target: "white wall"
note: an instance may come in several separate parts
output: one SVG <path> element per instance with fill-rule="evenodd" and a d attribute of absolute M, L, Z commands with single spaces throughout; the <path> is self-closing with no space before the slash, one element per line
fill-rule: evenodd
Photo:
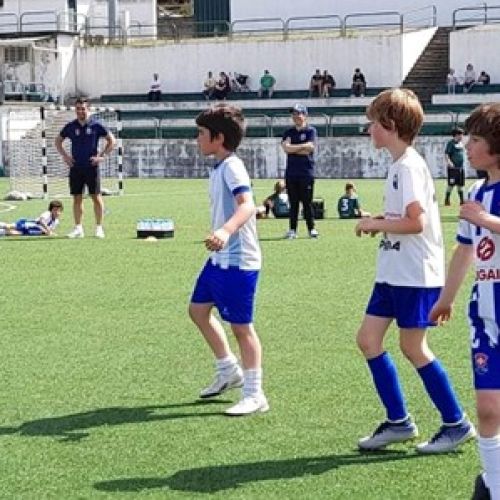
<path fill-rule="evenodd" d="M 261 0 L 231 0 L 231 20 L 254 18 L 271 17 L 279 17 L 285 20 L 290 17 L 301 16 L 327 15 L 336 14 L 343 17 L 347 14 L 381 11 L 395 11 L 403 13 L 428 6 L 432 4 L 437 7 L 438 15 L 438 25 L 443 26 L 448 26 L 452 24 L 452 14 L 454 10 L 463 7 L 477 6 L 479 4 L 498 5 L 498 0 L 483 2 L 472 0 L 460 0 L 456 1 L 444 0 L 379 0 L 375 2 L 371 0 L 334 0 L 316 0 L 312 1 L 296 0 L 277 1 Z M 424 12 L 431 12 L 428 8 Z M 414 20 L 417 15 L 411 16 Z"/>
<path fill-rule="evenodd" d="M 500 52 L 497 50 L 500 45 L 500 26 L 492 24 L 492 25 L 483 26 L 455 31 L 450 34 L 450 65 L 459 77 L 463 77 L 467 63 L 472 63 L 477 75 L 482 69 L 491 75 L 491 83 L 500 83 Z M 490 48 L 490 50 L 483 50 L 483 48 Z"/>
<path fill-rule="evenodd" d="M 437 30 L 437 28 L 431 28 L 429 29 L 416 31 L 403 34 L 402 39 L 402 80 L 406 77 Z"/>
<path fill-rule="evenodd" d="M 255 89 L 264 69 L 269 69 L 277 80 L 277 89 L 307 89 L 310 77 L 316 68 L 327 69 L 335 76 L 338 87 L 350 87 L 353 69 L 358 66 L 363 70 L 369 85 L 375 87 L 400 85 L 402 78 L 402 39 L 400 35 L 376 35 L 356 38 L 334 38 L 279 41 L 237 41 L 220 43 L 211 41 L 188 42 L 150 47 L 91 47 L 78 49 L 78 80 L 82 91 L 93 97 L 106 93 L 140 93 L 148 90 L 152 73 L 159 72 L 164 92 L 199 92 L 207 71 L 235 71 L 251 75 L 251 87 Z M 419 39 L 420 45 L 428 35 Z"/>

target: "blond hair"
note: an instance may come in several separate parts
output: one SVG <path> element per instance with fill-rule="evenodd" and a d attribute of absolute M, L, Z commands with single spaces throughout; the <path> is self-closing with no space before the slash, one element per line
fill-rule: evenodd
<path fill-rule="evenodd" d="M 412 90 L 401 88 L 384 90 L 372 101 L 367 110 L 367 116 L 370 121 L 378 121 L 386 130 L 395 130 L 402 141 L 411 144 L 418 133 L 422 125 L 424 117 L 424 113 L 420 102 L 417 96 Z"/>

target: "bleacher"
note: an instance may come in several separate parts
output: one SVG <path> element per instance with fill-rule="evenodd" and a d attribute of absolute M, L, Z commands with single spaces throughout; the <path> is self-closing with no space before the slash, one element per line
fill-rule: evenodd
<path fill-rule="evenodd" d="M 383 88 L 370 88 L 364 97 L 352 97 L 349 89 L 336 89 L 331 98 L 311 98 L 308 91 L 300 90 L 276 91 L 272 99 L 259 99 L 256 92 L 232 93 L 227 101 L 242 108 L 247 119 L 247 136 L 259 138 L 279 138 L 291 124 L 289 110 L 297 101 L 307 105 L 309 110 L 309 123 L 317 128 L 319 137 L 342 137 L 366 135 L 366 107 Z M 101 104 L 112 105 L 121 110 L 123 125 L 122 138 L 127 139 L 187 139 L 196 137 L 197 132 L 194 120 L 200 111 L 216 101 L 206 101 L 202 93 L 174 93 L 163 94 L 161 102 L 148 102 L 146 94 L 110 94 L 101 96 Z M 432 104 L 425 107 L 425 120 L 420 135 L 449 135 L 453 127 L 462 123 L 474 105 L 459 102 L 451 104 Z"/>

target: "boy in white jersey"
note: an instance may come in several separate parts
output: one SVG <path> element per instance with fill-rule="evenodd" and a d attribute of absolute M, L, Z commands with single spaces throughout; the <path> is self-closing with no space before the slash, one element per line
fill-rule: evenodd
<path fill-rule="evenodd" d="M 242 398 L 237 404 L 226 410 L 226 415 L 237 416 L 268 411 L 269 407 L 262 389 L 261 344 L 253 325 L 253 307 L 258 276 L 261 265 L 261 253 L 257 238 L 255 209 L 249 177 L 242 161 L 234 154 L 243 137 L 245 128 L 243 116 L 240 109 L 232 106 L 221 105 L 200 113 L 196 120 L 198 128 L 198 145 L 202 154 L 214 156 L 216 161 L 210 172 L 210 189 L 212 232 L 205 240 L 206 248 L 212 252 L 197 280 L 189 308 L 190 317 L 202 333 L 216 359 L 216 376 L 214 382 L 200 393 L 200 398 L 208 398 L 220 395 L 229 389 L 243 386 Z M 231 350 L 223 327 L 211 312 L 215 305 L 222 319 L 229 322 L 239 346 L 242 368 Z"/>
<path fill-rule="evenodd" d="M 430 317 L 432 321 L 444 322 L 450 318 L 454 299 L 470 265 L 474 262 L 476 274 L 468 309 L 471 338 L 472 363 L 479 428 L 479 448 L 484 474 L 477 477 L 473 499 L 485 499 L 500 500 L 500 290 L 500 103 L 482 105 L 475 109 L 464 124 L 469 137 L 466 150 L 472 168 L 487 171 L 488 179 L 477 181 L 470 189 L 467 202 L 460 207 L 460 219 L 457 236 L 458 243 L 450 263 L 446 283 L 437 302 L 431 310 Z"/>
<path fill-rule="evenodd" d="M 48 210 L 44 212 L 36 219 L 28 219 L 24 218 L 18 220 L 14 223 L 6 223 L 0 222 L 0 235 L 13 236 L 25 235 L 32 236 L 54 236 L 56 227 L 58 226 L 60 216 L 63 210 L 63 204 L 58 200 L 54 200 L 49 203 Z"/>
<path fill-rule="evenodd" d="M 386 420 L 370 435 L 358 441 L 361 450 L 379 450 L 392 443 L 414 439 L 418 434 L 417 426 L 410 418 L 394 362 L 383 346 L 384 338 L 392 321 L 396 321 L 399 331 L 401 350 L 417 371 L 429 396 L 441 415 L 442 425 L 433 438 L 416 446 L 418 452 L 425 453 L 450 452 L 475 435 L 475 431 L 461 408 L 444 368 L 431 351 L 426 341 L 426 328 L 433 325 L 428 319 L 429 310 L 437 299 L 444 280 L 444 257 L 439 215 L 432 178 L 424 160 L 411 145 L 423 122 L 423 110 L 415 94 L 408 89 L 390 89 L 379 94 L 367 109 L 367 116 L 370 121 L 369 131 L 374 147 L 387 149 L 394 163 L 389 167 L 384 196 L 384 215 L 364 218 L 356 226 L 356 235 L 382 233 L 379 251 L 374 289 L 357 336 L 357 343 L 367 361 L 378 394 L 386 410 Z"/>

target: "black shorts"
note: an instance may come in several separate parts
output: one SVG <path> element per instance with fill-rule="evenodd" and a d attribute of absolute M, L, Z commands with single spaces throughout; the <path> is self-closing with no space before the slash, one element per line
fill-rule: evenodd
<path fill-rule="evenodd" d="M 86 184 L 89 194 L 100 194 L 101 192 L 99 167 L 72 167 L 69 171 L 69 179 L 70 195 L 82 195 Z"/>
<path fill-rule="evenodd" d="M 465 183 L 465 175 L 464 168 L 448 167 L 447 170 L 447 176 L 448 186 L 454 186 L 463 187 Z"/>

